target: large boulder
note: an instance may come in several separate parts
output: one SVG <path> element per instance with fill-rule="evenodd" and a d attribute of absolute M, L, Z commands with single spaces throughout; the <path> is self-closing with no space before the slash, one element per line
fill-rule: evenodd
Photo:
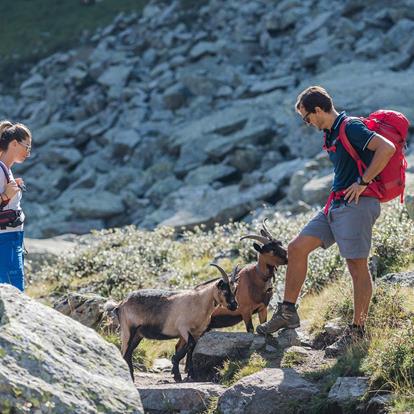
<path fill-rule="evenodd" d="M 48 307 L 36 302 L 9 285 L 0 284 L 0 412 L 5 413 L 18 412 L 66 414 L 81 413 L 143 413 L 140 397 L 132 381 L 126 364 L 116 347 L 106 342 L 94 331 Z"/>
<path fill-rule="evenodd" d="M 213 331 L 205 334 L 199 339 L 193 353 L 193 362 L 195 378 L 199 380 L 206 380 L 213 379 L 217 373 L 217 369 L 222 366 L 225 360 L 232 359 L 241 360 L 249 357 L 252 352 L 265 348 L 265 338 L 251 333 L 233 332 L 217 332 Z"/>
<path fill-rule="evenodd" d="M 82 294 L 75 292 L 68 292 L 57 300 L 53 305 L 54 309 L 65 315 L 70 317 L 86 326 L 93 328 L 97 326 L 101 322 L 104 312 L 104 305 L 107 303 L 108 299 L 95 294 Z"/>
<path fill-rule="evenodd" d="M 224 387 L 216 384 L 206 383 L 183 383 L 181 384 L 163 384 L 139 386 L 137 388 L 141 398 L 143 406 L 146 412 L 155 413 L 166 413 L 175 412 L 193 414 L 204 412 L 208 409 L 211 399 L 220 396 L 224 391 Z"/>
<path fill-rule="evenodd" d="M 350 407 L 354 406 L 355 407 L 368 390 L 368 377 L 338 377 L 335 383 L 330 390 L 328 396 L 328 401 L 330 409 L 334 412 L 340 414 L 349 412 Z"/>
<path fill-rule="evenodd" d="M 238 219 L 260 205 L 260 203 L 272 197 L 277 192 L 277 187 L 272 183 L 261 183 L 243 190 L 239 185 L 231 185 L 215 190 L 206 185 L 182 187 L 176 192 L 166 198 L 161 210 L 165 211 L 165 218 L 160 224 L 176 228 L 183 226 L 189 227 L 202 224 L 211 225 L 216 222 L 223 223 L 231 219 Z"/>
<path fill-rule="evenodd" d="M 292 369 L 267 368 L 257 373 L 244 378 L 228 389 L 221 396 L 218 403 L 218 409 L 223 414 L 254 414 L 258 413 L 265 414 L 271 414 L 276 413 L 285 414 L 292 412 L 292 407 L 298 408 L 300 407 L 304 408 L 311 397 L 318 393 L 318 388 L 308 381 L 304 379 Z"/>

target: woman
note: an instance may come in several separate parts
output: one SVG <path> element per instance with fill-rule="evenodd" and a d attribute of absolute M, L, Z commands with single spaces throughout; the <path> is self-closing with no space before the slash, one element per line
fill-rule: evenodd
<path fill-rule="evenodd" d="M 18 123 L 14 124 L 8 121 L 1 121 L 0 127 L 0 211 L 11 210 L 16 212 L 17 219 L 12 223 L 0 227 L 0 283 L 9 283 L 24 292 L 23 246 L 23 227 L 24 215 L 21 209 L 20 204 L 24 183 L 21 178 L 14 178 L 12 173 L 11 168 L 14 163 L 20 163 L 24 162 L 26 158 L 30 156 L 32 139 L 31 134 L 28 128 L 22 124 Z"/>

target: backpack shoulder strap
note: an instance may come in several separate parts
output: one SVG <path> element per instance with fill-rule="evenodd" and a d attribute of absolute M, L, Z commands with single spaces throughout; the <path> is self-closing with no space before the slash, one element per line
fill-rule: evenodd
<path fill-rule="evenodd" d="M 0 168 L 2 169 L 4 174 L 7 181 L 8 184 L 10 181 L 10 177 L 9 172 L 7 168 L 3 162 L 1 160 L 0 163 Z"/>
<path fill-rule="evenodd" d="M 342 122 L 340 128 L 338 140 L 341 142 L 345 149 L 354 160 L 356 162 L 359 174 L 362 176 L 364 171 L 367 167 L 365 164 L 361 159 L 357 152 L 351 144 L 346 134 L 346 133 L 345 129 L 348 123 L 351 119 L 352 118 L 346 117 Z"/>

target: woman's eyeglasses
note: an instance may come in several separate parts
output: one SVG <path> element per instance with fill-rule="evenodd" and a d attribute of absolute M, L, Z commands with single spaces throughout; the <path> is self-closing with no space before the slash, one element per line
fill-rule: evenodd
<path fill-rule="evenodd" d="M 32 149 L 31 145 L 26 144 L 22 142 L 17 141 L 19 142 L 18 143 L 26 148 L 27 153 L 31 153 L 31 149 Z"/>

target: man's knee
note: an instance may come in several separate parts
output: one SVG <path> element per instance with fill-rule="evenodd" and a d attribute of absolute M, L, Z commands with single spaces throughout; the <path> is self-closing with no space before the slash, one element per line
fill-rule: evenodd
<path fill-rule="evenodd" d="M 356 277 L 362 274 L 362 275 L 367 273 L 368 271 L 369 273 L 368 266 L 368 259 L 364 258 L 360 259 L 346 259 L 349 271 L 350 271 L 352 277 Z"/>
<path fill-rule="evenodd" d="M 311 252 L 322 245 L 322 242 L 315 237 L 298 235 L 300 236 L 297 237 L 288 244 L 288 257 L 297 256 L 307 256 Z"/>

